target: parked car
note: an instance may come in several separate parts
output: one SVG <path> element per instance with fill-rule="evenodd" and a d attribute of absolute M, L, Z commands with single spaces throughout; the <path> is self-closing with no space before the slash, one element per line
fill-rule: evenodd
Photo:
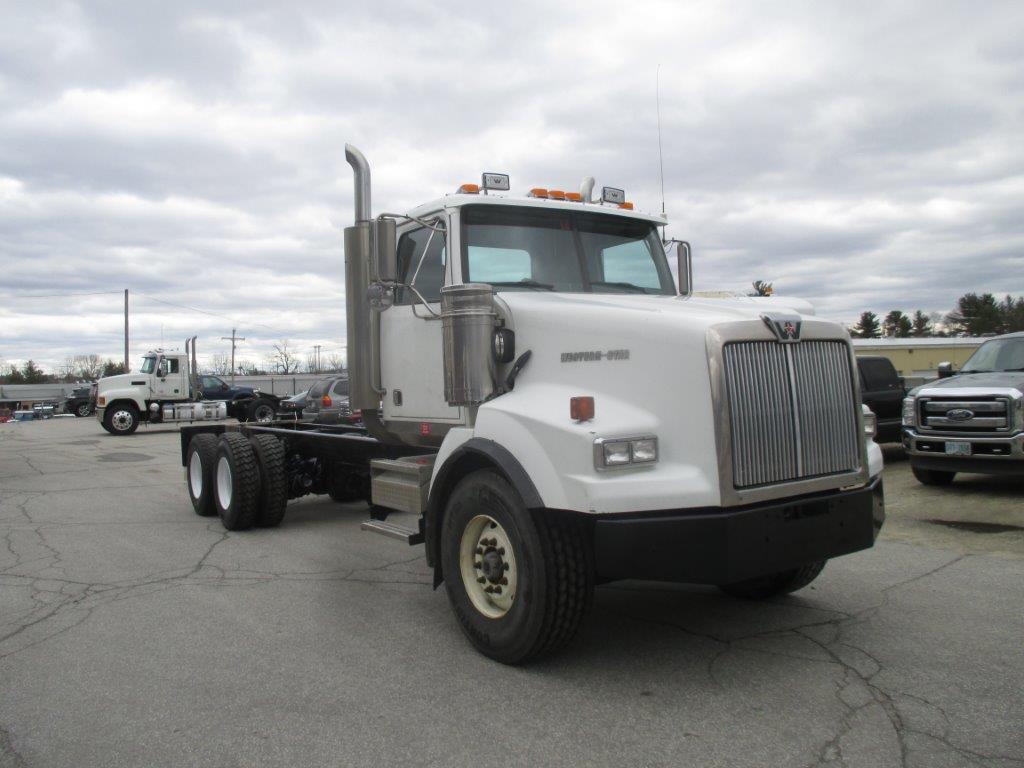
<path fill-rule="evenodd" d="M 6 407 L 0 407 L 0 423 L 5 423 L 12 420 L 13 417 L 11 409 Z"/>
<path fill-rule="evenodd" d="M 949 363 L 941 363 L 937 372 L 939 379 L 911 390 L 903 405 L 903 440 L 915 477 L 924 485 L 949 485 L 957 472 L 988 474 L 1024 474 L 1024 333 L 1013 333 L 989 339 L 978 348 L 956 374 Z"/>
<path fill-rule="evenodd" d="M 304 410 L 307 404 L 308 389 L 280 402 L 278 408 L 278 417 L 286 419 L 293 419 L 298 420 L 302 419 Z"/>
<path fill-rule="evenodd" d="M 880 356 L 857 356 L 857 360 L 863 404 L 867 405 L 875 415 L 877 424 L 876 442 L 881 443 L 899 442 L 901 438 L 901 420 L 903 399 L 906 395 L 905 382 L 888 358 Z"/>
<path fill-rule="evenodd" d="M 317 382 L 308 390 L 306 403 L 303 409 L 303 420 L 321 424 L 350 424 L 351 410 L 349 404 L 349 381 L 347 376 L 334 376 Z"/>
<path fill-rule="evenodd" d="M 73 414 L 77 417 L 84 417 L 92 415 L 95 411 L 96 407 L 96 396 L 97 386 L 95 383 L 83 386 L 77 388 L 72 391 L 71 395 L 66 398 L 64 402 L 64 412 Z"/>

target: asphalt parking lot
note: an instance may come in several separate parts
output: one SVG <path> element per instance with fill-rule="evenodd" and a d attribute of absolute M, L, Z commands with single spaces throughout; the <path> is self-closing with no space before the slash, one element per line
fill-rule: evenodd
<path fill-rule="evenodd" d="M 420 550 L 358 530 L 365 508 L 312 497 L 292 503 L 282 528 L 227 534 L 217 521 L 194 516 L 183 481 L 176 431 L 143 429 L 130 438 L 109 437 L 92 418 L 0 426 L 0 766 L 513 765 L 664 766 L 1022 766 L 1024 750 L 1024 482 L 968 475 L 946 490 L 919 487 L 898 451 L 891 451 L 885 477 L 889 519 L 875 549 L 833 561 L 810 589 L 766 603 L 741 602 L 707 588 L 635 583 L 601 586 L 580 637 L 565 655 L 525 668 L 506 668 L 477 655 L 462 638 L 442 590 L 434 592 Z"/>

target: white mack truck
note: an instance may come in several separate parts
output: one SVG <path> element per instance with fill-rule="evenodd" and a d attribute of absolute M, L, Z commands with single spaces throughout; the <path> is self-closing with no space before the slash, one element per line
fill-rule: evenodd
<path fill-rule="evenodd" d="M 168 423 L 218 420 L 233 417 L 241 421 L 269 422 L 274 420 L 280 400 L 277 396 L 247 387 L 232 387 L 216 376 L 199 376 L 195 350 L 197 336 L 185 340 L 185 352 L 158 349 L 146 353 L 139 372 L 101 378 L 97 385 L 96 416 L 105 430 L 114 435 L 128 435 L 134 433 L 140 423 Z"/>
<path fill-rule="evenodd" d="M 287 423 L 183 426 L 181 438 L 187 488 L 198 515 L 219 515 L 228 530 L 281 523 L 288 500 L 312 492 L 371 503 L 363 529 L 422 545 L 436 586 L 443 583 L 466 638 L 483 654 L 505 663 L 521 663 L 560 649 L 575 635 L 597 584 L 626 578 L 717 585 L 732 595 L 759 598 L 797 590 L 814 580 L 828 559 L 871 547 L 884 520 L 881 452 L 873 440 L 873 419 L 862 408 L 851 344 L 841 326 L 790 310 L 784 302 L 692 297 L 690 246 L 659 237 L 665 218 L 634 211 L 621 190 L 605 187 L 597 200 L 589 176 L 578 193 L 534 187 L 526 197 L 509 196 L 509 177 L 494 173 L 403 215 L 371 212 L 369 163 L 356 148 L 345 147 L 355 174 L 355 224 L 345 230 L 346 295 L 351 407 L 362 410 L 364 427 Z M 417 522 L 411 527 L 385 519 L 395 511 Z M 665 250 L 670 244 L 679 268 L 675 282 Z"/>

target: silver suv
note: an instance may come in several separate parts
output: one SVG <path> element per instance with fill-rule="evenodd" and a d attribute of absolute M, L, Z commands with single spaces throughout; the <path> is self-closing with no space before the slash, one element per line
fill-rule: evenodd
<path fill-rule="evenodd" d="M 347 376 L 335 376 L 316 382 L 308 391 L 302 417 L 303 421 L 310 421 L 322 424 L 346 424 L 350 422 L 351 410 L 349 404 L 349 381 Z"/>

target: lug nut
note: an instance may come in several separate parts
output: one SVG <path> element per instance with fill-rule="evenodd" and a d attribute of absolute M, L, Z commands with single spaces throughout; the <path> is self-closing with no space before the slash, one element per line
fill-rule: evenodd
<path fill-rule="evenodd" d="M 484 550 L 480 547 L 479 546 L 476 550 L 476 554 L 478 555 L 482 555 L 484 554 Z"/>
<path fill-rule="evenodd" d="M 491 586 L 487 586 L 484 591 L 489 594 L 494 592 L 494 588 Z"/>
<path fill-rule="evenodd" d="M 503 555 L 502 556 L 505 554 L 505 550 L 503 547 L 499 547 L 497 551 L 499 555 Z"/>
<path fill-rule="evenodd" d="M 502 590 L 500 586 L 497 586 L 493 588 L 493 593 L 496 594 L 501 594 Z"/>
<path fill-rule="evenodd" d="M 476 569 L 482 569 L 482 561 L 475 561 L 474 565 Z"/>
<path fill-rule="evenodd" d="M 507 563 L 503 563 L 502 566 L 504 571 L 506 571 L 510 569 L 510 565 Z"/>
<path fill-rule="evenodd" d="M 501 578 L 500 583 L 502 585 L 506 585 L 508 584 L 508 580 L 506 577 L 502 577 L 504 578 Z"/>
<path fill-rule="evenodd" d="M 477 578 L 478 583 L 480 583 L 482 584 L 486 582 L 486 578 L 482 576 Z"/>

